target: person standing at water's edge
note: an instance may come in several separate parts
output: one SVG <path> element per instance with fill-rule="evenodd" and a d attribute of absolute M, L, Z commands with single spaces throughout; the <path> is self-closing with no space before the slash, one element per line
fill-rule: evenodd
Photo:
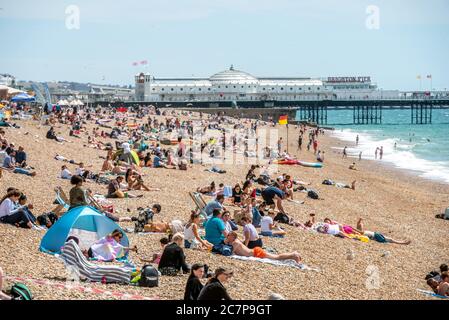
<path fill-rule="evenodd" d="M 377 147 L 376 146 L 375 155 L 375 159 L 377 159 L 378 155 L 379 148 Z"/>
<path fill-rule="evenodd" d="M 347 158 L 347 146 L 345 146 L 343 150 L 343 157 L 342 155 L 343 158 Z"/>
<path fill-rule="evenodd" d="M 356 144 L 358 147 L 359 141 L 359 135 L 357 135 L 356 138 Z"/>
<path fill-rule="evenodd" d="M 381 161 L 383 157 L 383 146 L 381 146 L 379 150 L 379 155 Z"/>

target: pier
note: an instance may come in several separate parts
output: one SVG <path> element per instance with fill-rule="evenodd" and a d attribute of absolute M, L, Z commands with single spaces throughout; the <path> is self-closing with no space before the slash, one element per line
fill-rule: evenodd
<path fill-rule="evenodd" d="M 206 113 L 220 113 L 224 115 L 267 120 L 270 117 L 277 121 L 280 115 L 288 115 L 289 122 L 302 121 L 324 125 L 328 124 L 328 110 L 353 110 L 353 124 L 381 124 L 385 118 L 384 110 L 403 109 L 410 110 L 410 124 L 432 124 L 432 109 L 449 109 L 449 94 L 441 98 L 429 97 L 418 99 L 407 98 L 399 99 L 369 99 L 357 100 L 353 99 L 345 100 L 341 99 L 325 100 L 271 101 L 196 101 L 174 102 L 169 101 L 141 102 L 137 101 L 131 102 L 106 102 L 98 101 L 89 103 L 89 105 L 108 105 L 112 107 L 130 107 L 142 105 L 152 105 L 158 108 L 174 108 Z"/>

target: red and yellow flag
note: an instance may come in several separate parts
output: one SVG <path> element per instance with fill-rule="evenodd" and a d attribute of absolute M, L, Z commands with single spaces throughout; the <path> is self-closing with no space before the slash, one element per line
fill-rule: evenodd
<path fill-rule="evenodd" d="M 281 115 L 279 118 L 278 124 L 279 123 L 280 125 L 284 125 L 288 124 L 288 116 L 286 115 Z"/>

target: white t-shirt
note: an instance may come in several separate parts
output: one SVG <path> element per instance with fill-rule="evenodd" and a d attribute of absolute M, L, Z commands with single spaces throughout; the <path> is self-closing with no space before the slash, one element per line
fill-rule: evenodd
<path fill-rule="evenodd" d="M 250 223 L 249 223 L 245 225 L 243 229 L 244 233 L 249 232 L 249 241 L 255 241 L 259 238 L 258 233 L 255 227 Z"/>
<path fill-rule="evenodd" d="M 124 154 L 131 153 L 130 144 L 126 142 L 122 144 L 122 147 L 124 151 L 122 152 L 126 153 Z"/>
<path fill-rule="evenodd" d="M 223 221 L 225 225 L 225 230 L 229 233 L 233 231 L 231 226 L 229 222 L 230 221 L 225 222 Z"/>
<path fill-rule="evenodd" d="M 72 174 L 67 168 L 63 170 L 62 170 L 61 174 L 61 178 L 66 179 L 70 179 L 72 175 Z"/>
<path fill-rule="evenodd" d="M 261 232 L 268 232 L 272 231 L 269 226 L 273 224 L 273 219 L 269 216 L 265 215 L 267 216 L 263 216 L 261 222 Z"/>
<path fill-rule="evenodd" d="M 338 235 L 340 232 L 339 225 L 337 224 L 329 224 L 328 227 L 328 234 L 334 235 Z"/>
<path fill-rule="evenodd" d="M 82 176 L 85 171 L 85 169 L 83 168 L 77 167 L 79 168 L 76 168 L 75 174 L 81 176 Z"/>

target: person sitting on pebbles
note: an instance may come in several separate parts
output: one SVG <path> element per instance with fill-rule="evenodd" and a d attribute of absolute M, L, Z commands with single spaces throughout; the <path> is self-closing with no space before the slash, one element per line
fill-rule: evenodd
<path fill-rule="evenodd" d="M 261 222 L 261 233 L 259 233 L 263 236 L 272 237 L 282 237 L 287 234 L 286 233 L 285 231 L 278 227 L 276 222 L 274 222 L 275 214 L 274 210 L 270 209 L 267 215 L 263 216 Z"/>
<path fill-rule="evenodd" d="M 36 175 L 36 172 L 32 172 L 28 170 L 16 165 L 15 158 L 16 152 L 13 150 L 6 154 L 8 155 L 4 158 L 3 164 L 3 168 L 7 170 L 11 171 L 14 173 L 24 174 L 33 177 Z"/>
<path fill-rule="evenodd" d="M 135 251 L 137 254 L 137 246 L 132 247 L 125 247 L 120 243 L 122 238 L 123 238 L 123 234 L 121 230 L 117 229 L 110 234 L 104 237 L 96 242 L 91 246 L 87 252 L 87 258 L 94 258 L 100 261 L 113 261 L 125 257 L 129 251 Z"/>
<path fill-rule="evenodd" d="M 238 238 L 237 232 L 231 231 L 228 235 L 224 242 L 229 245 L 233 246 L 233 253 L 236 255 L 250 257 L 262 258 L 266 258 L 276 260 L 294 260 L 297 264 L 301 263 L 301 258 L 298 252 L 294 251 L 294 252 L 278 254 L 272 254 L 267 252 L 260 247 L 255 247 L 252 249 L 250 249 L 243 244 Z"/>
<path fill-rule="evenodd" d="M 115 179 L 111 180 L 111 181 L 108 186 L 108 191 L 107 198 L 134 198 L 141 197 L 144 195 L 137 195 L 131 194 L 123 190 L 122 189 L 121 182 L 122 184 L 124 180 L 124 176 L 119 176 Z"/>

